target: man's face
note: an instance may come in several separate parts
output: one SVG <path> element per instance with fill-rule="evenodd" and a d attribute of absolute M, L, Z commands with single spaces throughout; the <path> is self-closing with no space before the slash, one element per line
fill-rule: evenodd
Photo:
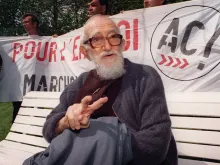
<path fill-rule="evenodd" d="M 90 42 L 87 47 L 87 55 L 96 65 L 97 72 L 100 77 L 105 77 L 105 79 L 109 79 L 111 78 L 113 79 L 121 76 L 124 72 L 124 66 L 122 53 L 123 47 L 124 42 L 122 38 L 120 38 L 120 34 L 118 34 L 118 30 L 116 26 L 111 20 L 101 18 L 103 19 L 97 19 L 89 24 L 86 28 L 85 30 L 88 37 L 94 41 L 95 42 Z M 101 38 L 102 42 L 98 42 Z"/>
<path fill-rule="evenodd" d="M 144 0 L 144 8 L 152 7 L 157 6 L 159 6 L 163 4 L 164 0 Z"/>
<path fill-rule="evenodd" d="M 88 5 L 88 13 L 89 17 L 94 16 L 92 15 L 100 14 L 104 15 L 105 13 L 105 7 L 107 7 L 103 5 L 103 7 L 100 3 L 99 0 L 92 0 Z"/>
<path fill-rule="evenodd" d="M 30 36 L 34 30 L 35 32 L 36 30 L 36 23 L 33 23 L 32 21 L 32 17 L 30 16 L 25 17 L 22 21 L 22 23 L 26 31 Z"/>
<path fill-rule="evenodd" d="M 89 54 L 95 61 L 98 64 L 105 65 L 103 66 L 109 67 L 118 60 L 119 56 L 121 56 L 122 50 L 122 41 L 121 44 L 116 46 L 112 46 L 112 44 L 104 37 L 110 38 L 114 37 L 117 33 L 118 35 L 117 28 L 114 23 L 110 21 L 107 19 L 103 19 L 96 22 L 97 21 L 92 22 L 90 26 L 89 25 L 88 34 L 89 38 L 93 38 L 93 40 L 96 40 L 102 38 L 104 39 L 102 43 L 102 46 L 97 47 L 93 47 L 91 44 L 88 46 L 88 50 Z"/>

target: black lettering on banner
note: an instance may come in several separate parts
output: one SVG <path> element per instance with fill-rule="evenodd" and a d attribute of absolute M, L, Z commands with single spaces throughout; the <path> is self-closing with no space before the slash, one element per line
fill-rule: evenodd
<path fill-rule="evenodd" d="M 168 46 L 171 47 L 171 52 L 174 53 L 176 49 L 177 45 L 177 39 L 179 24 L 179 18 L 174 18 L 165 32 L 165 35 L 163 35 L 159 43 L 158 48 L 159 49 L 161 49 L 162 46 L 166 46 L 167 44 L 166 40 L 167 40 L 169 34 L 172 32 L 172 35 L 176 35 L 172 37 L 172 42 L 170 42 L 169 41 Z"/>
<path fill-rule="evenodd" d="M 209 41 L 208 42 L 205 48 L 204 55 L 204 57 L 208 58 L 211 52 L 212 48 L 213 45 L 216 40 L 220 35 L 220 27 L 213 35 Z"/>
<path fill-rule="evenodd" d="M 159 49 L 161 49 L 162 46 L 166 46 L 167 44 L 166 39 L 167 41 L 168 35 L 163 35 L 159 43 L 158 48 Z"/>
<path fill-rule="evenodd" d="M 71 76 L 70 80 L 70 84 L 71 83 L 75 80 L 73 76 Z"/>
<path fill-rule="evenodd" d="M 181 45 L 180 49 L 183 54 L 186 55 L 193 55 L 196 51 L 198 49 L 195 49 L 187 50 L 186 47 L 188 41 L 192 30 L 195 26 L 196 27 L 203 30 L 205 29 L 205 27 L 203 23 L 198 21 L 195 21 L 191 22 L 191 23 L 187 25 L 186 29 Z"/>
<path fill-rule="evenodd" d="M 76 79 L 76 77 L 72 76 L 60 76 L 59 78 L 56 76 L 51 76 L 50 78 L 43 75 L 40 78 L 39 76 L 40 80 L 38 84 L 37 85 L 38 79 L 37 81 L 36 76 L 34 73 L 30 78 L 27 73 L 26 75 L 25 73 L 24 77 L 24 81 L 23 94 L 24 96 L 28 90 L 27 89 L 28 86 L 32 86 L 31 87 L 30 91 L 41 91 L 43 87 L 43 91 L 53 91 L 58 92 L 62 91 L 62 90 Z M 36 83 L 36 87 L 35 89 L 35 85 Z M 48 84 L 49 86 L 46 85 Z"/>
<path fill-rule="evenodd" d="M 184 6 L 176 9 L 165 15 L 155 28 L 152 34 L 150 45 L 150 52 L 154 62 L 157 68 L 167 77 L 174 80 L 181 81 L 190 81 L 204 77 L 210 73 L 220 65 L 218 53 L 217 42 L 218 40 L 219 42 L 220 30 L 218 23 L 215 18 L 219 17 L 220 11 L 213 7 L 201 5 L 192 5 L 188 6 Z M 186 17 L 180 17 L 178 21 L 178 19 L 174 19 L 168 24 L 168 28 L 164 31 L 163 29 L 165 24 L 170 21 L 170 18 L 179 16 L 178 12 L 181 11 L 181 13 L 188 13 L 188 9 L 198 11 L 195 15 L 199 14 L 199 21 L 198 17 L 192 18 L 192 21 L 189 21 L 191 18 L 190 15 L 185 14 Z M 214 30 L 214 34 L 208 39 L 206 44 L 203 42 L 207 40 L 201 40 L 201 39 L 206 31 L 209 34 L 204 36 L 208 37 L 212 30 Z M 199 39 L 196 44 L 192 48 L 193 44 L 190 45 L 190 41 Z M 185 74 L 182 72 L 183 70 L 188 71 L 193 70 L 193 72 L 189 72 L 189 74 Z M 178 34 L 178 30 L 183 29 L 186 29 L 182 32 Z M 174 68 L 175 72 L 171 72 L 171 68 Z M 158 36 L 161 36 L 161 38 L 158 43 Z M 217 65 L 209 65 L 213 63 L 213 62 Z M 171 48 L 172 53 L 168 51 Z M 212 54 L 213 52 L 213 57 L 209 58 Z M 158 45 L 156 49 L 155 50 L 155 45 Z M 201 51 L 201 47 L 205 48 Z M 175 47 L 180 50 L 175 50 Z M 165 70 L 165 67 L 170 68 Z M 187 20 L 188 15 L 190 19 Z M 174 46 L 176 42 L 178 45 Z M 159 49 L 164 48 L 163 51 Z M 196 46 L 199 44 L 198 49 Z M 159 55 L 161 58 L 158 60 Z M 177 36 L 173 35 L 177 33 Z M 215 44 L 217 46 L 213 48 Z M 200 58 L 201 56 L 205 58 Z M 194 58 L 190 58 L 193 56 Z"/>
<path fill-rule="evenodd" d="M 170 34 L 171 32 L 172 31 L 173 31 L 173 35 L 176 35 L 177 37 L 178 33 L 179 23 L 179 18 L 174 18 L 169 26 L 165 32 L 166 34 Z"/>
<path fill-rule="evenodd" d="M 59 88 L 58 90 L 60 93 L 61 89 L 61 79 L 63 82 L 63 77 L 61 75 L 59 78 Z"/>
<path fill-rule="evenodd" d="M 35 83 L 36 75 L 33 74 L 30 79 L 28 76 L 28 74 L 25 74 L 24 76 L 24 80 L 23 95 L 25 95 L 26 94 L 27 86 L 31 85 L 31 91 L 34 91 Z"/>
<path fill-rule="evenodd" d="M 46 78 L 43 74 L 43 76 L 41 76 L 41 78 L 37 88 L 37 91 L 40 91 L 42 86 L 44 91 L 48 91 L 47 86 Z"/>
<path fill-rule="evenodd" d="M 57 91 L 57 87 L 58 81 L 56 76 L 51 76 L 50 86 L 50 90 L 48 91 L 55 91 L 56 92 Z M 55 83 L 54 85 L 54 81 L 55 79 Z"/>
<path fill-rule="evenodd" d="M 69 83 L 70 85 L 69 78 L 68 76 L 64 76 L 64 88 L 66 88 Z"/>

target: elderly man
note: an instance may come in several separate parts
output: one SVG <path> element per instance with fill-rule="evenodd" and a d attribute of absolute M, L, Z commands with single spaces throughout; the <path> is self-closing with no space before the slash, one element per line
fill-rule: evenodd
<path fill-rule="evenodd" d="M 39 157 L 45 160 L 49 155 L 50 160 L 55 159 L 59 160 L 59 165 L 63 164 L 67 165 L 69 161 L 72 164 L 119 165 L 125 164 L 136 165 L 177 165 L 177 155 L 176 144 L 171 132 L 171 123 L 168 112 L 165 98 L 163 85 L 160 76 L 152 67 L 133 63 L 128 60 L 123 58 L 122 53 L 124 44 L 124 40 L 117 26 L 108 16 L 97 15 L 90 18 L 84 26 L 84 36 L 82 42 L 81 51 L 87 58 L 95 63 L 95 69 L 82 74 L 71 84 L 65 89 L 60 98 L 60 103 L 47 117 L 43 130 L 43 134 L 47 141 L 51 142 L 51 146 L 44 154 Z M 62 150 L 55 155 L 58 150 Z"/>
<path fill-rule="evenodd" d="M 163 5 L 167 4 L 167 0 L 144 0 L 144 8 L 147 8 L 157 6 Z"/>
<path fill-rule="evenodd" d="M 90 17 L 97 14 L 107 15 L 108 11 L 108 0 L 93 0 L 89 3 L 88 4 L 88 16 Z"/>

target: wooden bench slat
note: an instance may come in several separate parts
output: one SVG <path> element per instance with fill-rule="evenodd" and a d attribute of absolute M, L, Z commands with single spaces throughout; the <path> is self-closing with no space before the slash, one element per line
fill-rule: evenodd
<path fill-rule="evenodd" d="M 34 154 L 35 153 L 40 152 L 46 149 L 44 147 L 40 148 L 42 147 L 31 146 L 33 145 L 28 145 L 17 142 L 10 141 L 6 140 L 4 140 L 0 142 L 0 146 L 4 146 L 19 150 L 20 150 L 32 153 Z"/>
<path fill-rule="evenodd" d="M 27 144 L 35 145 L 36 146 L 45 147 L 49 146 L 48 142 L 46 142 L 46 140 L 42 137 L 38 137 L 29 135 L 21 134 L 17 133 L 9 132 L 6 138 L 8 140 L 19 142 Z"/>
<path fill-rule="evenodd" d="M 212 131 L 203 131 L 195 130 L 177 129 L 172 129 L 172 131 L 174 135 L 176 141 L 189 142 L 195 143 L 199 143 L 215 145 L 220 145 L 220 132 Z"/>
<path fill-rule="evenodd" d="M 173 115 L 187 115 L 202 116 L 219 117 L 220 117 L 220 102 L 219 104 L 207 103 L 187 103 L 187 105 L 182 103 L 168 103 L 168 109 L 170 114 Z"/>
<path fill-rule="evenodd" d="M 179 158 L 178 161 L 178 165 L 219 165 L 219 163 L 215 163 L 211 162 L 203 161 L 192 160 Z"/>
<path fill-rule="evenodd" d="M 166 98 L 167 102 L 173 102 L 190 103 L 194 102 L 201 103 L 220 103 L 220 99 L 219 101 L 220 96 L 220 92 L 175 92 L 173 93 L 166 93 Z"/>
<path fill-rule="evenodd" d="M 31 108 L 27 108 L 21 107 L 18 113 L 20 115 L 25 115 L 34 116 L 47 117 L 51 111 L 52 110 L 47 109 L 43 109 Z"/>
<path fill-rule="evenodd" d="M 54 108 L 59 104 L 59 100 L 57 99 L 53 99 L 49 100 L 45 99 L 24 99 L 22 103 L 22 106 L 36 107 L 49 108 Z"/>
<path fill-rule="evenodd" d="M 21 124 L 15 123 L 14 123 L 11 128 L 11 131 L 19 132 L 22 133 L 35 135 L 42 136 L 42 131 L 43 127 L 34 126 Z"/>
<path fill-rule="evenodd" d="M 177 142 L 178 154 L 178 155 L 187 156 L 203 158 L 211 159 L 220 160 L 220 147 L 218 146 L 212 146 L 196 144 L 182 143 Z"/>
<path fill-rule="evenodd" d="M 183 117 L 175 116 L 171 116 L 172 126 L 174 128 L 183 128 L 198 129 L 215 130 L 220 130 L 219 124 L 220 122 L 220 118 L 210 118 L 194 117 Z"/>
<path fill-rule="evenodd" d="M 15 123 L 20 123 L 30 125 L 43 126 L 46 120 L 46 118 L 35 117 L 27 116 L 23 116 L 17 115 L 16 120 L 15 118 Z"/>
<path fill-rule="evenodd" d="M 23 97 L 24 99 L 31 98 L 37 99 L 35 98 L 42 99 L 48 99 L 46 100 L 51 99 L 59 99 L 59 98 L 61 94 L 61 92 L 50 92 L 36 91 L 32 91 L 30 92 L 29 92 Z"/>
<path fill-rule="evenodd" d="M 25 160 L 29 157 L 33 155 L 33 153 L 28 152 L 20 150 L 5 146 L 0 146 L 0 165 L 19 165 L 23 164 L 24 160 Z"/>

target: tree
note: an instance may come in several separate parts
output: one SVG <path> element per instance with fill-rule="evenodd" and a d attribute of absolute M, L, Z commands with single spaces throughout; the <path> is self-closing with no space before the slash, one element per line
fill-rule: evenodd
<path fill-rule="evenodd" d="M 87 19 L 87 6 L 88 0 L 10 0 L 4 1 L 0 0 L 0 36 L 12 36 L 21 35 L 25 33 L 25 31 L 21 23 L 21 18 L 24 13 L 29 12 L 35 13 L 39 17 L 40 21 L 40 29 L 41 35 L 49 35 L 56 34 L 60 35 L 81 27 Z M 136 9 L 143 8 L 143 0 L 119 0 L 117 1 L 113 0 L 109 0 L 110 8 L 109 10 L 111 15 L 116 14 L 123 10 L 131 10 Z M 187 0 L 169 0 L 169 3 L 173 3 L 178 2 L 185 1 Z"/>
<path fill-rule="evenodd" d="M 4 36 L 4 34 L 6 35 L 10 34 L 11 35 L 16 35 L 17 33 L 16 28 L 17 24 L 16 17 L 17 11 L 17 7 L 20 2 L 19 0 L 9 0 L 7 1 L 0 1 L 0 34 Z"/>

